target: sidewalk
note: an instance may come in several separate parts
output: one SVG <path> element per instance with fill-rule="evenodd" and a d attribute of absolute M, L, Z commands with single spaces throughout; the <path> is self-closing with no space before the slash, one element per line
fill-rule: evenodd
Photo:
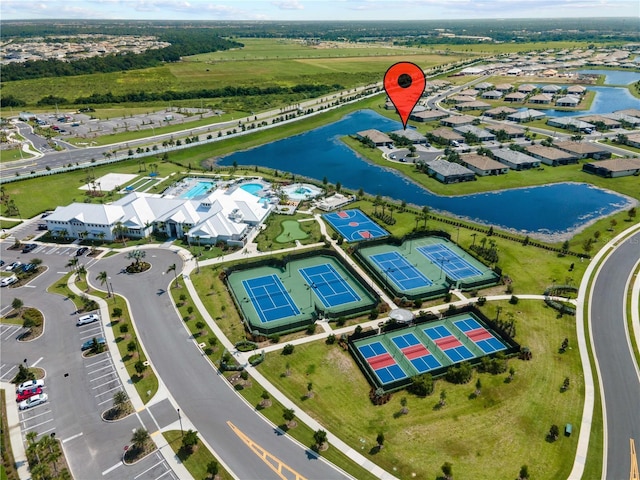
<path fill-rule="evenodd" d="M 14 385 L 6 382 L 0 382 L 0 388 L 5 391 L 6 408 L 7 414 L 8 432 L 11 446 L 18 475 L 21 480 L 31 479 L 31 475 L 28 466 L 21 429 L 19 417 L 19 412 L 15 398 L 15 393 L 16 389 Z"/>

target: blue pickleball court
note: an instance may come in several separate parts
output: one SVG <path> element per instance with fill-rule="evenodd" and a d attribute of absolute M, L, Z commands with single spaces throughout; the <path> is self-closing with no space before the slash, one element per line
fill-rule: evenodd
<path fill-rule="evenodd" d="M 351 209 L 325 214 L 322 216 L 326 221 L 348 241 L 356 241 L 381 237 L 389 235 L 385 230 L 358 209 Z"/>
<path fill-rule="evenodd" d="M 471 277 L 482 275 L 482 272 L 468 262 L 450 249 L 444 244 L 438 243 L 417 247 L 418 251 L 425 256 L 444 271 L 448 277 L 456 281 Z"/>
<path fill-rule="evenodd" d="M 247 296 L 244 300 L 251 302 L 257 313 L 262 323 L 269 322 L 287 317 L 298 315 L 300 311 L 286 290 L 279 278 L 275 275 L 269 275 L 241 281 L 246 292 Z"/>
<path fill-rule="evenodd" d="M 373 261 L 380 271 L 398 287 L 402 291 L 406 291 L 431 286 L 432 282 L 404 257 L 396 251 L 392 251 L 373 255 L 368 257 Z"/>
<path fill-rule="evenodd" d="M 335 269 L 332 265 L 327 263 L 297 270 L 325 307 L 329 308 L 334 307 L 348 303 L 360 301 L 360 298 L 347 282 Z"/>

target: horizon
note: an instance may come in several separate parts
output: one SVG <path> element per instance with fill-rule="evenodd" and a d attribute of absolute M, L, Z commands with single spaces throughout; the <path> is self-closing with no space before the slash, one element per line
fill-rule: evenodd
<path fill-rule="evenodd" d="M 420 0 L 229 0 L 214 3 L 208 0 L 42 0 L 31 2 L 20 0 L 3 0 L 0 6 L 0 13 L 4 21 L 62 21 L 85 20 L 154 21 L 258 21 L 283 22 L 328 21 L 409 21 L 498 20 L 591 19 L 619 18 L 640 19 L 640 2 L 635 0 Z M 404 12 L 412 18 L 397 18 L 398 12 Z"/>

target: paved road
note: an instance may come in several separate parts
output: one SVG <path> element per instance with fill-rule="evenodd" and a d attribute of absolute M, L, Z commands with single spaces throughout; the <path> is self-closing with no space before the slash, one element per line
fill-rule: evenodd
<path fill-rule="evenodd" d="M 244 480 L 258 479 L 266 480 L 279 478 L 266 464 L 250 451 L 246 445 L 233 433 L 226 422 L 230 421 L 255 442 L 305 477 L 311 479 L 344 479 L 349 477 L 335 469 L 323 460 L 315 459 L 307 450 L 291 440 L 289 436 L 280 434 L 257 413 L 254 408 L 243 402 L 226 380 L 213 369 L 207 358 L 202 355 L 174 310 L 167 287 L 174 274 L 165 274 L 168 267 L 174 263 L 181 266 L 181 260 L 177 253 L 168 249 L 155 248 L 148 249 L 145 260 L 153 264 L 150 271 L 135 276 L 117 273 L 129 262 L 122 255 L 112 256 L 101 260 L 90 269 L 89 278 L 95 278 L 98 271 L 106 271 L 112 278 L 113 287 L 116 292 L 128 297 L 140 338 L 156 371 L 182 411 L 196 427 L 198 431 L 229 466 L 238 477 Z"/>
<path fill-rule="evenodd" d="M 114 364 L 107 353 L 88 358 L 81 357 L 80 344 L 94 336 L 101 336 L 104 328 L 100 322 L 79 327 L 75 327 L 75 305 L 63 296 L 45 292 L 46 288 L 58 280 L 67 270 L 65 266 L 71 258 L 75 258 L 76 246 L 40 247 L 29 254 L 22 254 L 20 250 L 7 250 L 14 242 L 5 240 L 1 245 L 2 258 L 8 263 L 18 259 L 24 263 L 33 258 L 41 258 L 48 270 L 24 287 L 2 289 L 0 312 L 7 313 L 14 298 L 20 298 L 26 306 L 36 307 L 45 314 L 45 331 L 41 337 L 31 342 L 17 342 L 21 328 L 2 324 L 0 328 L 1 349 L 0 380 L 9 382 L 17 371 L 17 365 L 27 359 L 28 365 L 42 368 L 46 371 L 45 390 L 50 397 L 47 403 L 19 414 L 23 436 L 30 431 L 48 435 L 54 433 L 61 441 L 73 475 L 77 479 L 105 479 L 132 478 L 152 480 L 162 475 L 166 479 L 177 478 L 163 459 L 154 454 L 133 466 L 123 466 L 121 459 L 124 445 L 129 444 L 133 429 L 143 426 L 152 433 L 158 429 L 152 419 L 141 414 L 133 415 L 117 422 L 107 423 L 101 419 L 101 413 L 112 406 L 114 392 L 123 389 L 116 371 L 122 365 Z M 163 415 L 169 402 L 157 404 L 152 410 L 159 420 L 160 428 L 176 420 Z M 93 262 L 90 257 L 78 257 L 82 263 Z M 34 228 L 24 225 L 24 233 Z"/>
<path fill-rule="evenodd" d="M 629 478 L 630 453 L 629 439 L 633 438 L 637 446 L 640 441 L 640 374 L 631 350 L 624 308 L 626 301 L 626 284 L 634 265 L 640 257 L 640 231 L 619 245 L 605 261 L 593 285 L 590 319 L 594 349 L 599 368 L 606 419 L 605 472 L 603 478 L 610 480 L 625 480 Z"/>

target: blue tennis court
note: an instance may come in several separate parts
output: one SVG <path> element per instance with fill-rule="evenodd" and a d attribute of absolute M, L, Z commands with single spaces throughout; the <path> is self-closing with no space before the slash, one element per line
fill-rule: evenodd
<path fill-rule="evenodd" d="M 362 355 L 383 384 L 389 383 L 407 377 L 406 373 L 389 353 L 384 345 L 380 342 L 374 342 L 369 344 L 363 345 L 357 347 Z"/>
<path fill-rule="evenodd" d="M 494 336 L 474 319 L 469 318 L 460 320 L 454 322 L 454 325 L 458 328 L 472 341 L 486 354 L 488 354 L 507 349 L 506 345 Z"/>
<path fill-rule="evenodd" d="M 432 285 L 432 282 L 415 267 L 404 257 L 396 251 L 392 251 L 373 255 L 369 257 L 376 265 L 400 290 L 405 291 Z"/>
<path fill-rule="evenodd" d="M 331 264 L 323 264 L 311 267 L 303 268 L 298 270 L 307 283 L 313 290 L 325 307 L 333 307 L 352 302 L 358 302 L 360 298 L 347 282 L 334 268 Z"/>
<path fill-rule="evenodd" d="M 468 262 L 459 255 L 451 250 L 445 244 L 433 244 L 417 247 L 417 250 L 432 261 L 436 265 L 441 267 L 446 273 L 448 277 L 454 280 L 459 280 L 470 277 L 482 275 L 482 272 Z"/>
<path fill-rule="evenodd" d="M 246 280 L 242 280 L 242 284 L 248 296 L 245 300 L 252 303 L 262 323 L 269 322 L 283 318 L 300 314 L 300 312 L 278 277 L 275 274 Z"/>
<path fill-rule="evenodd" d="M 407 333 L 392 338 L 393 343 L 399 348 L 404 355 L 416 369 L 420 373 L 425 373 L 441 366 L 441 364 L 421 342 L 413 333 Z"/>
<path fill-rule="evenodd" d="M 322 215 L 326 221 L 347 240 L 352 241 L 382 237 L 389 235 L 386 231 L 358 209 L 346 210 Z"/>

